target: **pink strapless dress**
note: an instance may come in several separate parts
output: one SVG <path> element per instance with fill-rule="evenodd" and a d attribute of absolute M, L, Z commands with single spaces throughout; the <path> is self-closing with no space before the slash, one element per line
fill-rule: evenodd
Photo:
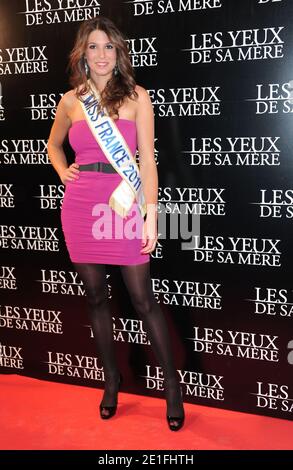
<path fill-rule="evenodd" d="M 105 173 L 94 171 L 80 171 L 78 180 L 66 182 L 61 214 L 61 224 L 67 248 L 71 261 L 77 263 L 92 263 L 122 265 L 134 265 L 149 262 L 150 254 L 141 254 L 143 220 L 135 200 L 128 214 L 124 219 L 118 215 L 108 206 L 109 197 L 123 178 L 117 173 Z M 109 163 L 102 150 L 93 136 L 85 119 L 73 123 L 69 131 L 69 142 L 75 152 L 75 162 L 79 164 L 87 164 L 100 161 Z M 136 126 L 134 120 L 118 119 L 116 124 L 134 155 L 137 147 Z"/>

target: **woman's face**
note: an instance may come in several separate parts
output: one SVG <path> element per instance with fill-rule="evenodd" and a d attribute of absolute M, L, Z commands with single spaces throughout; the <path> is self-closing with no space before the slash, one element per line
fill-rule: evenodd
<path fill-rule="evenodd" d="M 102 76 L 106 78 L 111 77 L 112 73 L 117 61 L 117 54 L 115 46 L 111 42 L 109 38 L 105 32 L 100 30 L 94 30 L 89 34 L 86 47 L 85 56 L 89 67 L 91 76 Z"/>

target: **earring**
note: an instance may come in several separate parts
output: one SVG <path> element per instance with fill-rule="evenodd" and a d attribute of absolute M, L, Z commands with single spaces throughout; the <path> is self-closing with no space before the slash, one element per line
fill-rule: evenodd
<path fill-rule="evenodd" d="M 119 72 L 118 65 L 117 63 L 114 68 L 114 75 L 117 76 Z"/>
<path fill-rule="evenodd" d="M 85 66 L 84 64 L 86 76 L 87 75 L 89 74 L 89 67 L 86 61 L 86 59 L 84 59 L 84 62 Z"/>

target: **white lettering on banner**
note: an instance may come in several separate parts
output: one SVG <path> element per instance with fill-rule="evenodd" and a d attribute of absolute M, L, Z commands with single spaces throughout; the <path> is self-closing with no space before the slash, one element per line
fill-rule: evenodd
<path fill-rule="evenodd" d="M 190 138 L 191 144 L 191 150 L 183 151 L 181 153 L 186 154 L 189 160 L 191 166 L 280 166 L 280 148 L 277 144 L 281 137 L 204 137 L 200 138 L 194 137 Z"/>
<path fill-rule="evenodd" d="M 158 304 L 162 298 L 164 304 L 189 307 L 206 308 L 218 310 L 222 309 L 221 301 L 222 297 L 218 291 L 220 284 L 204 283 L 189 281 L 182 281 L 163 279 L 152 279 L 153 291 Z M 147 337 L 147 334 L 144 328 L 142 320 L 123 318 L 118 318 L 112 317 L 114 328 L 114 339 L 118 342 L 124 342 L 134 344 L 140 344 L 149 345 L 151 344 Z M 88 326 L 91 330 L 91 337 L 93 337 L 92 327 Z"/>
<path fill-rule="evenodd" d="M 30 226 L 0 225 L 0 249 L 24 250 L 31 251 L 42 251 L 55 252 L 59 251 L 59 240 L 56 233 L 59 228 Z"/>
<path fill-rule="evenodd" d="M 162 209 L 166 214 L 181 214 L 208 215 L 225 216 L 225 207 L 226 201 L 223 199 L 222 194 L 225 190 L 224 188 L 186 188 L 174 187 L 176 188 L 166 187 L 164 188 L 158 187 L 158 213 L 161 213 Z"/>
<path fill-rule="evenodd" d="M 211 9 L 220 8 L 222 7 L 222 0 L 124 0 L 126 4 L 131 4 L 133 11 L 134 16 L 148 15 L 157 14 L 162 14 L 186 12 L 191 11 Z"/>
<path fill-rule="evenodd" d="M 25 307 L 14 305 L 4 305 L 0 307 L 0 327 L 5 328 L 9 328 L 17 330 L 55 334 L 63 334 L 62 326 L 62 322 L 60 317 L 61 311 L 47 310 L 29 307 Z"/>
<path fill-rule="evenodd" d="M 244 61 L 274 59 L 284 58 L 283 49 L 284 41 L 281 36 L 284 32 L 284 26 L 278 27 L 270 27 L 258 29 L 253 29 L 230 31 L 221 32 L 223 31 L 201 33 L 191 34 L 191 48 L 181 50 L 190 52 L 190 63 L 192 64 L 217 62 L 218 63 L 223 62 Z"/>
<path fill-rule="evenodd" d="M 212 87 L 208 86 L 206 87 L 180 88 L 158 89 L 149 89 L 148 92 L 153 105 L 158 107 L 158 111 L 154 109 L 155 113 L 160 117 L 191 116 L 221 115 L 220 107 L 221 101 L 218 95 L 220 88 L 219 86 Z"/>
<path fill-rule="evenodd" d="M 201 398 L 212 400 L 224 400 L 224 387 L 221 380 L 225 377 L 217 375 L 185 370 L 178 370 L 178 375 L 179 373 L 181 387 L 186 396 Z M 146 382 L 146 388 L 151 390 L 162 391 L 164 390 L 164 376 L 161 367 L 153 367 L 149 365 L 146 365 L 146 373 L 143 377 Z"/>
<path fill-rule="evenodd" d="M 50 159 L 49 159 L 47 151 L 47 141 L 43 139 L 14 139 L 10 140 L 4 139 L 0 141 L 0 165 L 31 165 L 36 164 L 41 165 L 45 164 L 47 165 L 51 165 Z"/>
<path fill-rule="evenodd" d="M 32 121 L 41 120 L 55 119 L 56 109 L 58 103 L 64 94 L 62 93 L 57 94 L 53 93 L 48 94 L 42 93 L 43 94 L 33 95 L 35 94 L 30 95 L 30 106 L 25 107 L 25 109 L 29 109 L 31 118 Z"/>
<path fill-rule="evenodd" d="M 17 47 L 12 48 L 0 49 L 0 75 L 14 75 L 23 74 L 40 73 L 44 73 L 48 72 L 48 59 L 45 54 L 45 49 L 48 47 L 44 45 L 45 46 L 39 46 Z"/>
<path fill-rule="evenodd" d="M 17 290 L 17 286 L 16 283 L 17 279 L 15 275 L 14 274 L 15 268 L 16 270 L 15 266 L 0 266 L 0 289 L 13 290 Z"/>
<path fill-rule="evenodd" d="M 284 384 L 281 385 L 273 383 L 265 383 L 261 381 L 256 382 L 257 388 L 256 393 L 250 393 L 256 397 L 256 406 L 263 409 L 265 408 L 269 410 L 277 410 L 282 412 L 293 413 L 293 398 L 292 391 L 290 392 L 289 386 Z"/>
<path fill-rule="evenodd" d="M 277 2 L 281 2 L 284 0 L 257 0 L 259 4 L 264 4 Z"/>
<path fill-rule="evenodd" d="M 12 191 L 13 185 L 14 184 L 0 183 L 0 208 L 15 208 L 15 204 L 13 190 Z"/>
<path fill-rule="evenodd" d="M 39 199 L 40 203 L 40 209 L 43 210 L 49 209 L 49 210 L 53 209 L 58 209 L 62 207 L 63 200 L 65 189 L 64 185 L 39 185 L 40 191 L 40 195 L 34 197 Z"/>
<path fill-rule="evenodd" d="M 148 340 L 146 331 L 144 329 L 143 323 L 141 320 L 125 318 L 120 318 L 122 317 L 117 318 L 113 317 L 113 328 L 114 340 L 118 342 L 124 342 L 132 344 L 150 345 L 150 341 Z"/>
<path fill-rule="evenodd" d="M 194 262 L 215 262 L 221 264 L 231 264 L 248 265 L 264 267 L 281 267 L 281 260 L 280 258 L 282 253 L 276 246 L 282 241 L 279 239 L 268 239 L 244 237 L 230 237 L 206 235 L 201 237 L 197 235 L 193 236 L 194 246 L 190 248 L 194 253 Z"/>
<path fill-rule="evenodd" d="M 273 317 L 283 317 L 291 319 L 293 316 L 293 299 L 292 290 L 268 287 L 255 287 L 255 298 L 251 299 L 245 299 L 245 300 L 254 304 L 254 314 L 261 315 Z"/>
<path fill-rule="evenodd" d="M 84 379 L 98 381 L 104 381 L 104 374 L 103 367 L 100 367 L 98 360 L 96 357 L 53 351 L 48 351 L 48 373 L 52 375 L 71 377 L 79 379 Z"/>
<path fill-rule="evenodd" d="M 25 16 L 26 26 L 33 26 L 47 24 L 79 22 L 94 18 L 100 14 L 101 1 L 96 0 L 25 0 L 25 11 L 17 12 Z"/>
<path fill-rule="evenodd" d="M 167 305 L 188 307 L 218 310 L 222 310 L 222 296 L 218 290 L 221 286 L 221 284 L 217 284 L 205 282 L 185 281 L 187 280 L 152 279 L 153 285 L 153 291 L 157 301 L 157 303 L 162 303 Z"/>
<path fill-rule="evenodd" d="M 61 271 L 49 269 L 40 269 L 40 278 L 35 281 L 41 284 L 41 292 L 46 294 L 70 295 L 75 296 L 84 296 L 86 295 L 84 287 L 82 282 L 79 277 L 77 272 L 68 271 L 61 270 Z M 111 292 L 111 285 L 108 284 L 108 296 L 109 300 L 112 297 Z M 107 279 L 111 276 L 107 273 Z"/>
<path fill-rule="evenodd" d="M 279 362 L 279 349 L 276 343 L 278 336 L 273 336 L 266 334 L 255 333 L 227 330 L 198 327 L 194 327 L 194 336 L 187 339 L 193 342 L 194 348 L 194 352 L 201 353 L 215 354 L 221 356 L 227 356 L 250 360 L 251 359 L 272 362 Z"/>
<path fill-rule="evenodd" d="M 0 366 L 15 369 L 24 369 L 23 358 L 21 353 L 23 348 L 18 346 L 6 345 L 0 343 Z"/>
<path fill-rule="evenodd" d="M 131 62 L 133 67 L 154 66 L 158 66 L 157 57 L 157 50 L 154 44 L 157 38 L 153 37 L 151 38 L 147 38 L 127 39 Z"/>
<path fill-rule="evenodd" d="M 283 217 L 289 219 L 293 218 L 293 190 L 291 189 L 286 190 L 280 189 L 260 189 L 260 202 L 251 202 L 250 204 L 259 206 L 259 217 L 264 218 L 281 218 Z"/>
<path fill-rule="evenodd" d="M 260 115 L 267 114 L 279 114 L 277 113 L 292 114 L 293 112 L 293 80 L 291 80 L 282 84 L 275 83 L 263 84 L 256 84 L 257 94 L 257 98 L 249 98 L 245 100 L 255 102 L 256 106 L 256 114 Z"/>

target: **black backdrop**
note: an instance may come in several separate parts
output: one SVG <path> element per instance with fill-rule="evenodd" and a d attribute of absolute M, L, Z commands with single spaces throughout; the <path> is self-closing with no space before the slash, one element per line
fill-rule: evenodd
<path fill-rule="evenodd" d="M 72 266 L 66 249 L 60 222 L 60 209 L 64 189 L 47 156 L 46 145 L 56 106 L 62 94 L 68 90 L 67 60 L 80 21 L 101 14 L 112 18 L 129 39 L 129 47 L 138 83 L 149 91 L 156 114 L 156 159 L 158 164 L 160 210 L 181 220 L 184 214 L 201 214 L 191 219 L 201 223 L 193 227 L 189 249 L 184 249 L 181 238 L 161 237 L 151 260 L 152 281 L 156 297 L 167 318 L 185 400 L 192 403 L 262 414 L 288 419 L 292 416 L 293 315 L 292 262 L 293 166 L 292 162 L 293 86 L 292 59 L 293 33 L 292 29 L 293 5 L 287 0 L 177 0 L 161 1 L 83 0 L 1 0 L 0 13 L 1 134 L 0 151 L 1 178 L 0 267 L 1 306 L 0 315 L 1 337 L 0 372 L 21 374 L 44 379 L 94 387 L 102 386 L 103 369 L 97 356 L 87 315 L 83 286 Z M 125 379 L 123 391 L 164 397 L 162 374 L 147 339 L 143 325 L 134 312 L 117 266 L 108 266 L 108 282 L 118 360 Z M 65 148 L 69 164 L 75 160 L 72 150 L 66 141 Z"/>

